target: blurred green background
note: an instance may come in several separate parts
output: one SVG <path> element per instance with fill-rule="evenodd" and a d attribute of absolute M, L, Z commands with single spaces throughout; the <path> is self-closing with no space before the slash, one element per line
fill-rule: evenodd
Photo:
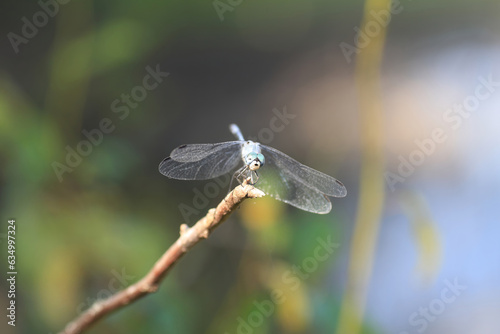
<path fill-rule="evenodd" d="M 178 236 L 180 223 L 193 224 L 226 195 L 227 185 L 208 189 L 207 182 L 169 180 L 158 172 L 158 163 L 180 144 L 233 141 L 227 125 L 237 123 L 246 136 L 277 148 L 305 164 L 340 179 L 348 188 L 348 197 L 333 200 L 333 211 L 327 215 L 312 215 L 268 198 L 246 201 L 211 237 L 193 248 L 171 272 L 158 291 L 100 321 L 88 333 L 348 333 L 342 323 L 360 322 L 359 333 L 498 333 L 500 305 L 500 226 L 498 205 L 500 197 L 500 88 L 500 3 L 496 1 L 401 0 L 387 28 L 368 9 L 387 6 L 387 1 L 220 1 L 70 1 L 65 4 L 41 0 L 3 3 L 1 12 L 0 85 L 0 168 L 1 252 L 2 269 L 7 260 L 7 219 L 16 218 L 17 294 L 17 327 L 8 326 L 2 314 L 1 333 L 55 333 L 98 298 L 104 298 L 141 278 Z M 323 262 L 314 257 L 321 238 L 339 244 Z M 418 143 L 433 137 L 434 129 L 441 129 L 447 139 L 429 146 L 424 154 Z M 451 302 L 442 295 L 448 285 L 456 280 L 464 287 Z M 351 52 L 363 20 L 375 28 Z M 0 285 L 0 308 L 5 310 L 9 303 L 5 278 Z M 277 290 L 283 297 L 269 312 L 261 309 Z M 208 191 L 207 202 L 196 208 L 196 193 Z M 479 87 L 490 94 L 471 107 Z M 143 81 L 153 71 L 169 72 L 155 80 Z M 279 131 L 268 131 L 277 116 L 283 126 Z M 73 150 L 84 152 L 80 158 L 66 156 Z M 96 144 L 82 144 L 92 132 Z M 364 214 L 373 224 L 364 229 Z M 299 272 L 298 266 L 311 268 L 307 274 Z M 368 186 L 373 179 L 384 189 Z"/>

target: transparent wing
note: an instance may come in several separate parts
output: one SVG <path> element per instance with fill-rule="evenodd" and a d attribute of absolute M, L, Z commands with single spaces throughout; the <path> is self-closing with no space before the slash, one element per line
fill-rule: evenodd
<path fill-rule="evenodd" d="M 215 155 L 216 156 L 222 152 L 220 151 L 228 151 L 233 152 L 241 147 L 241 141 L 230 141 L 226 142 L 211 144 L 194 144 L 182 145 L 173 150 L 170 154 L 171 158 L 179 162 L 192 162 L 199 161 L 211 155 Z"/>
<path fill-rule="evenodd" d="M 344 185 L 334 178 L 313 169 L 302 164 L 283 153 L 277 150 L 267 146 L 261 145 L 262 152 L 265 157 L 265 165 L 258 170 L 259 177 L 256 187 L 262 190 L 267 194 L 277 199 L 301 209 L 307 211 L 315 213 L 328 213 L 331 209 L 331 201 L 325 196 L 344 197 L 347 193 Z"/>
<path fill-rule="evenodd" d="M 185 180 L 205 180 L 215 178 L 225 174 L 235 168 L 241 160 L 241 142 L 236 141 L 227 142 L 212 144 L 194 144 L 182 145 L 172 151 L 169 157 L 166 158 L 160 163 L 159 168 L 160 173 L 170 178 Z"/>
<path fill-rule="evenodd" d="M 347 193 L 345 186 L 338 180 L 332 177 L 300 163 L 287 155 L 271 147 L 263 145 L 260 145 L 267 162 L 269 157 L 278 168 L 286 170 L 301 182 L 312 188 L 315 188 L 326 195 L 336 197 L 345 197 Z"/>

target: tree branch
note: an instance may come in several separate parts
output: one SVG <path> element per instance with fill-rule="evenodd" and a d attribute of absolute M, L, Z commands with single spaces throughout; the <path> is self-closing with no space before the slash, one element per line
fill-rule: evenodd
<path fill-rule="evenodd" d="M 214 209 L 210 209 L 205 217 L 201 218 L 194 226 L 190 228 L 185 224 L 180 225 L 180 236 L 177 240 L 163 255 L 155 264 L 151 270 L 139 281 L 125 289 L 118 292 L 107 299 L 95 302 L 92 306 L 67 325 L 60 334 L 74 334 L 81 333 L 106 315 L 127 305 L 150 293 L 155 292 L 158 288 L 161 282 L 170 270 L 185 253 L 202 239 L 206 239 L 215 228 L 224 221 L 241 202 L 247 198 L 257 198 L 265 195 L 263 192 L 246 183 L 249 180 L 245 180 L 242 185 L 238 186 L 226 196 L 220 204 Z"/>

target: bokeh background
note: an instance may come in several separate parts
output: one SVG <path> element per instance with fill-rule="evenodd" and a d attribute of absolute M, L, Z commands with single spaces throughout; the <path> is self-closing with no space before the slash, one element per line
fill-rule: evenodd
<path fill-rule="evenodd" d="M 140 279 L 177 237 L 180 223 L 192 224 L 226 195 L 227 186 L 217 187 L 204 204 L 195 209 L 195 195 L 211 182 L 171 181 L 158 173 L 158 163 L 180 144 L 233 140 L 227 124 L 237 122 L 245 135 L 269 144 L 306 164 L 340 179 L 348 189 L 348 197 L 333 200 L 333 211 L 327 215 L 312 215 L 271 199 L 247 200 L 210 238 L 193 248 L 171 272 L 158 291 L 100 321 L 88 333 L 481 333 L 498 333 L 500 322 L 500 213 L 500 112 L 500 2 L 492 0 L 468 1 L 402 0 L 394 3 L 395 13 L 386 29 L 383 15 L 373 15 L 388 6 L 388 1 L 145 1 L 71 1 L 54 7 L 53 2 L 18 1 L 2 4 L 0 63 L 0 189 L 2 278 L 7 270 L 7 219 L 17 219 L 17 327 L 8 326 L 2 314 L 1 333 L 55 333 L 91 303 Z M 83 157 L 59 177 L 53 168 L 86 138 L 81 132 L 99 129 L 102 119 L 109 119 L 113 128 Z M 155 67 L 170 74 L 136 103 L 119 101 L 132 93 L 140 94 L 144 77 Z M 338 247 L 323 261 L 313 258 L 320 239 L 333 241 Z M 282 302 L 264 315 L 257 306 L 278 290 L 283 293 Z M 38 15 L 36 32 L 22 26 L 45 7 L 53 16 Z M 415 141 L 428 142 L 437 128 L 443 141 L 429 144 L 424 155 Z M 0 283 L 0 309 L 5 311 L 8 301 L 6 280 Z M 279 131 L 269 132 L 273 118 L 286 114 Z M 363 26 L 374 29 L 362 36 L 354 53 L 356 35 Z M 306 264 L 310 270 L 306 275 L 293 272 Z M 418 161 L 413 168 L 401 161 Z M 473 99 L 479 89 L 483 98 Z M 457 112 L 466 103 L 466 112 Z"/>

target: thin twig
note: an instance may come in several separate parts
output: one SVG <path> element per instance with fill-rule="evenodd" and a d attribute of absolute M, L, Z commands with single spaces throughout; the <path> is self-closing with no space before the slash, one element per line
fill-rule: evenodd
<path fill-rule="evenodd" d="M 118 292 L 107 299 L 96 302 L 88 309 L 67 325 L 60 334 L 74 334 L 81 333 L 106 315 L 127 305 L 150 293 L 155 292 L 169 271 L 185 253 L 202 239 L 206 239 L 215 228 L 224 221 L 241 202 L 247 198 L 257 198 L 266 195 L 261 191 L 248 184 L 246 179 L 242 185 L 238 186 L 226 196 L 220 204 L 214 209 L 210 209 L 205 217 L 199 220 L 193 227 L 189 228 L 186 224 L 182 224 L 180 228 L 180 236 L 177 240 L 163 255 L 155 264 L 148 274 L 139 281 L 125 289 Z"/>

